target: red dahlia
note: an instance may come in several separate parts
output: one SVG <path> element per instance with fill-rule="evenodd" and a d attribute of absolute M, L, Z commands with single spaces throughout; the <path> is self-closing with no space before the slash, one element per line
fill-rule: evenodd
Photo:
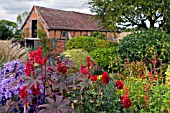
<path fill-rule="evenodd" d="M 122 103 L 125 108 L 130 108 L 132 106 L 132 102 L 131 101 L 128 97 L 128 95 L 123 95 L 121 98 Z"/>
<path fill-rule="evenodd" d="M 116 83 L 117 90 L 118 89 L 120 90 L 123 89 L 124 85 L 122 81 L 121 80 L 117 80 Z"/>
<path fill-rule="evenodd" d="M 108 83 L 110 79 L 108 72 L 104 72 L 103 74 L 102 72 L 102 82 L 104 85 Z"/>
<path fill-rule="evenodd" d="M 97 75 L 93 75 L 95 76 L 90 76 L 91 81 L 96 82 L 97 80 Z"/>
<path fill-rule="evenodd" d="M 89 72 L 86 67 L 87 66 L 80 66 L 80 72 L 83 74 L 89 74 Z"/>

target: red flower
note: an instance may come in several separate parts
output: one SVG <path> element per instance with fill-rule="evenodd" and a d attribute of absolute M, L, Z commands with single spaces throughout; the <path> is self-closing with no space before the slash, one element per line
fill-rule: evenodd
<path fill-rule="evenodd" d="M 155 65 L 156 65 L 157 61 L 155 57 L 152 61 L 152 64 Z"/>
<path fill-rule="evenodd" d="M 42 48 L 42 46 L 40 46 L 37 50 L 30 52 L 30 59 L 29 57 L 30 61 L 34 61 L 32 62 L 39 64 L 41 66 L 45 64 L 47 60 L 45 60 L 47 59 L 43 57 Z"/>
<path fill-rule="evenodd" d="M 26 99 L 28 97 L 28 93 L 26 89 L 26 86 L 22 86 L 24 87 L 20 88 L 19 93 L 20 91 L 20 98 L 22 99 Z"/>
<path fill-rule="evenodd" d="M 24 70 L 26 74 L 26 76 L 31 76 L 31 71 L 35 70 L 34 69 L 34 67 L 32 63 L 28 62 L 26 62 L 26 69 Z"/>
<path fill-rule="evenodd" d="M 87 66 L 80 66 L 80 72 L 83 74 L 89 74 L 89 72 L 86 67 Z"/>
<path fill-rule="evenodd" d="M 57 71 L 63 73 L 64 75 L 67 71 L 67 70 L 66 66 L 64 66 L 60 63 L 56 65 L 58 66 Z"/>
<path fill-rule="evenodd" d="M 129 95 L 129 91 L 128 87 L 126 87 L 124 93 L 124 94 L 128 96 Z"/>
<path fill-rule="evenodd" d="M 147 73 L 150 75 L 148 76 L 152 76 L 152 71 L 151 71 Z"/>
<path fill-rule="evenodd" d="M 91 66 L 92 64 L 93 63 L 89 61 L 88 63 L 87 61 L 88 66 Z"/>
<path fill-rule="evenodd" d="M 130 108 L 132 106 L 132 102 L 131 101 L 128 97 L 128 95 L 123 95 L 121 98 L 122 103 L 125 108 Z"/>
<path fill-rule="evenodd" d="M 145 95 L 144 94 L 144 99 L 146 103 L 147 103 L 151 102 L 149 101 L 149 97 Z"/>
<path fill-rule="evenodd" d="M 37 95 L 40 94 L 40 86 L 41 85 L 37 84 L 37 88 L 35 89 L 34 85 L 31 86 L 32 93 L 33 95 Z"/>
<path fill-rule="evenodd" d="M 87 62 L 91 61 L 90 60 L 90 56 L 87 56 L 86 59 Z"/>
<path fill-rule="evenodd" d="M 123 98 L 128 98 L 128 95 L 124 94 L 126 95 L 121 96 L 121 100 L 125 99 Z"/>
<path fill-rule="evenodd" d="M 118 89 L 120 90 L 123 89 L 124 85 L 122 81 L 121 80 L 117 80 L 116 83 L 117 90 Z"/>
<path fill-rule="evenodd" d="M 104 72 L 103 74 L 102 72 L 102 82 L 104 85 L 108 83 L 110 79 L 108 72 Z"/>
<path fill-rule="evenodd" d="M 91 81 L 96 82 L 97 80 L 97 75 L 93 75 L 95 76 L 90 76 Z"/>

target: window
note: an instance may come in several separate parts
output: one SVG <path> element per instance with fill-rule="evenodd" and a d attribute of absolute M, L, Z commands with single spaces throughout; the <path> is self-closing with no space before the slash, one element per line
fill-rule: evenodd
<path fill-rule="evenodd" d="M 52 48 L 56 49 L 57 46 L 56 45 L 57 40 L 56 39 L 52 39 Z"/>
<path fill-rule="evenodd" d="M 62 31 L 61 37 L 66 37 L 67 32 L 66 31 Z"/>
<path fill-rule="evenodd" d="M 37 20 L 32 20 L 32 38 L 37 38 Z"/>

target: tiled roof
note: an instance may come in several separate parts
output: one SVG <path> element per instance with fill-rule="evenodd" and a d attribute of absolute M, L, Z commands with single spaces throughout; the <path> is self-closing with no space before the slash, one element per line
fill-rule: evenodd
<path fill-rule="evenodd" d="M 34 6 L 45 22 L 47 25 L 49 30 L 50 29 L 57 29 L 74 30 L 99 30 L 103 31 L 105 30 L 100 28 L 102 27 L 99 27 L 98 22 L 99 24 L 99 20 L 97 20 L 91 19 L 95 16 L 93 15 L 87 14 L 71 11 L 66 11 L 55 9 L 47 8 L 38 6 Z"/>

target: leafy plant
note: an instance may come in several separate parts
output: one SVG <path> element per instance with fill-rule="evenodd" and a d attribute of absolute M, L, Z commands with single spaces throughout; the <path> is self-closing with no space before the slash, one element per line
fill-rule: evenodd
<path fill-rule="evenodd" d="M 113 61 L 113 59 L 114 61 L 117 54 L 116 48 L 117 49 L 116 47 L 112 47 L 108 48 L 100 48 L 96 49 L 89 54 L 93 57 L 99 67 L 101 67 L 106 70 L 110 69 L 111 71 L 111 67 L 109 67 L 111 62 Z"/>
<path fill-rule="evenodd" d="M 152 82 L 148 82 L 150 81 L 146 79 L 137 79 L 133 77 L 128 77 L 126 82 L 124 83 L 128 86 L 129 86 L 130 95 L 129 95 L 133 102 L 133 104 L 131 108 L 130 109 L 131 112 L 149 112 L 163 112 L 165 113 L 169 111 L 170 106 L 168 102 L 169 102 L 169 96 L 167 95 L 170 95 L 169 88 L 167 85 L 152 85 Z"/>
<path fill-rule="evenodd" d="M 125 37 L 124 38 L 120 43 L 118 47 L 118 52 L 121 57 L 121 58 L 126 59 L 124 58 L 129 58 L 131 62 L 132 61 L 142 61 L 146 63 L 144 64 L 148 64 L 151 62 L 152 58 L 155 54 L 157 55 L 157 59 L 162 59 L 162 63 L 168 62 L 170 59 L 169 55 L 170 53 L 170 36 L 165 33 L 165 32 L 158 30 L 149 30 L 145 31 L 140 31 L 129 35 Z"/>
<path fill-rule="evenodd" d="M 16 102 L 17 102 L 17 104 L 14 108 L 18 107 L 19 109 L 15 111 L 18 112 L 25 112 L 23 113 L 30 112 L 39 111 L 38 106 L 43 104 L 47 104 L 46 99 L 47 96 L 47 100 L 52 106 L 54 105 L 58 106 L 57 108 L 59 108 L 55 111 L 55 106 L 54 107 L 53 112 L 54 110 L 54 113 L 58 113 L 58 110 L 61 112 L 61 108 L 62 109 L 64 113 L 64 110 L 68 110 L 68 106 L 64 107 L 65 105 L 70 104 L 65 100 L 69 100 L 69 94 L 72 90 L 73 86 L 76 87 L 75 82 L 78 76 L 74 76 L 74 75 L 70 76 L 69 69 L 69 68 L 73 67 L 71 62 L 68 58 L 64 57 L 51 56 L 46 58 L 45 56 L 44 58 L 42 51 L 42 47 L 41 47 L 36 50 L 32 52 L 30 52 L 29 60 L 26 62 L 25 66 L 24 71 L 22 69 L 22 73 L 24 72 L 24 76 L 18 78 L 17 76 L 19 76 L 18 70 L 19 66 L 18 67 L 16 63 L 5 64 L 10 68 L 5 68 L 6 70 L 0 72 L 6 74 L 4 75 L 7 79 L 7 84 L 6 90 L 3 89 L 2 88 L 1 93 L 5 94 L 11 89 L 11 85 L 16 88 L 19 95 L 14 92 L 13 92 L 11 96 L 8 96 L 9 99 L 11 99 Z M 0 109 L 4 110 L 4 106 L 8 106 L 8 102 L 6 102 L 7 99 L 5 98 L 3 106 L 0 107 Z M 10 112 L 12 108 L 8 108 L 10 109 L 5 109 L 5 112 Z M 53 105 L 50 99 L 50 97 L 52 97 L 54 102 Z M 64 98 L 55 95 L 63 95 L 65 94 Z M 17 75 L 13 77 L 12 79 L 12 77 L 13 73 Z M 7 74 L 4 72 L 11 72 L 12 70 L 12 73 L 7 73 Z M 48 111 L 48 106 L 46 106 L 46 110 Z M 20 85 L 19 88 L 14 86 L 18 86 L 16 85 Z M 17 99 L 13 100 L 15 97 L 19 99 Z M 41 108 L 41 110 L 43 109 L 45 108 Z M 2 91 L 4 90 L 4 93 Z"/>
<path fill-rule="evenodd" d="M 91 36 L 96 38 L 99 39 L 107 40 L 107 38 L 106 34 L 104 34 L 101 32 L 97 31 L 96 33 L 96 31 L 91 33 L 93 34 Z"/>
<path fill-rule="evenodd" d="M 86 65 L 86 59 L 85 61 L 86 56 L 90 56 L 90 54 L 86 51 L 82 49 L 73 49 L 71 50 L 67 50 L 62 53 L 63 54 L 65 54 L 68 58 L 69 56 L 69 59 L 73 61 L 74 65 L 75 68 L 79 70 L 80 66 L 82 65 Z"/>
<path fill-rule="evenodd" d="M 47 37 L 47 35 L 44 29 L 43 30 L 43 26 L 39 23 L 40 28 L 37 30 L 38 36 L 40 39 L 40 43 L 43 48 L 44 55 L 45 53 L 46 55 L 49 54 L 51 48 L 50 47 L 50 41 Z M 36 47 L 36 49 L 37 49 L 37 48 Z"/>
<path fill-rule="evenodd" d="M 95 37 L 83 36 L 79 36 L 81 37 L 76 37 L 69 40 L 66 45 L 66 50 L 75 49 L 82 49 L 88 52 L 90 52 L 94 50 L 94 49 L 101 48 L 106 48 L 110 46 L 110 42 L 100 39 L 94 38 Z"/>
<path fill-rule="evenodd" d="M 63 101 L 62 96 L 57 96 L 55 101 L 52 99 L 48 97 L 46 97 L 47 100 L 49 104 L 47 104 L 39 105 L 40 109 L 42 107 L 42 108 L 46 108 L 39 111 L 39 113 L 43 113 L 47 112 L 52 113 L 67 113 L 69 111 L 73 111 L 73 110 L 70 106 L 66 106 L 69 104 L 69 101 L 64 100 Z"/>

